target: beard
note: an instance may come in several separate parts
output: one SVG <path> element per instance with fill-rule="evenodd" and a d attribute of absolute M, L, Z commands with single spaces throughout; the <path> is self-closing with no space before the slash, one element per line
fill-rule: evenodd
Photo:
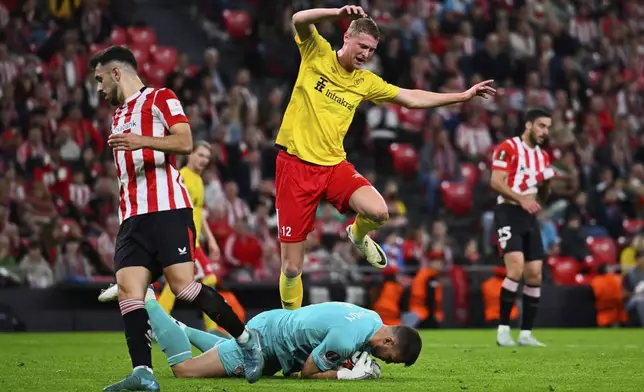
<path fill-rule="evenodd" d="M 538 140 L 534 133 L 535 132 L 530 132 L 529 136 L 530 142 L 533 146 L 542 146 L 547 143 L 547 138 L 544 137 L 540 142 Z"/>
<path fill-rule="evenodd" d="M 118 105 L 119 107 L 121 103 L 120 100 L 118 98 L 118 94 L 115 90 L 110 96 L 110 98 L 109 100 L 111 105 L 117 107 Z"/>
<path fill-rule="evenodd" d="M 109 95 L 105 93 L 101 93 L 101 99 L 104 99 L 108 101 L 112 106 L 116 107 L 120 106 L 121 103 L 119 99 L 118 100 L 118 95 L 117 91 L 113 91 L 113 92 L 109 94 Z"/>

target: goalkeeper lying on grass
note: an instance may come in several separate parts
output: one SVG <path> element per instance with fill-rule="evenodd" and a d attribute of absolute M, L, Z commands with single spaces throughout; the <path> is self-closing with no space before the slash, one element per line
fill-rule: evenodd
<path fill-rule="evenodd" d="M 376 379 L 380 377 L 380 365 L 369 357 L 368 353 L 387 363 L 403 363 L 408 367 L 417 361 L 422 345 L 421 338 L 417 331 L 407 326 L 386 326 L 375 312 L 348 303 L 333 302 L 307 306 L 293 311 L 278 309 L 261 313 L 248 322 L 248 327 L 257 329 L 262 337 L 262 349 L 265 361 L 264 375 L 273 375 L 281 370 L 285 376 L 300 372 L 303 378 L 352 380 L 365 379 Z M 176 378 L 243 377 L 243 356 L 240 347 L 234 341 L 188 327 L 167 315 L 156 301 L 152 290 L 148 290 L 145 306 L 149 315 L 153 336 L 166 356 Z M 197 347 L 203 354 L 192 358 L 191 345 Z M 102 301 L 113 299 L 107 297 L 104 292 L 101 296 Z"/>

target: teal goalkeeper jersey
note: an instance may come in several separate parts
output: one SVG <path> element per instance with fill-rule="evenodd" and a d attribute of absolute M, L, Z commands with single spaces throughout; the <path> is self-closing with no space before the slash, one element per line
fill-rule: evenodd
<path fill-rule="evenodd" d="M 279 362 L 283 372 L 287 374 L 299 372 L 309 355 L 312 355 L 315 362 L 321 371 L 333 370 L 343 361 L 349 358 L 356 351 L 369 351 L 368 342 L 383 324 L 379 315 L 373 311 L 351 304 L 339 302 L 330 302 L 321 304 L 311 305 L 292 311 L 279 309 L 261 313 L 248 323 L 249 327 L 259 329 L 263 336 L 265 356 L 271 357 L 275 356 Z"/>

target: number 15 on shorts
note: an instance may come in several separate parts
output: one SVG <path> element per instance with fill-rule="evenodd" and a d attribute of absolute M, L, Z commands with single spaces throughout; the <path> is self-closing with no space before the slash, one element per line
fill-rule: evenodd
<path fill-rule="evenodd" d="M 505 249 L 507 242 L 511 239 L 512 235 L 510 226 L 505 226 L 501 228 L 500 227 L 497 231 L 498 237 L 498 242 L 501 249 Z"/>

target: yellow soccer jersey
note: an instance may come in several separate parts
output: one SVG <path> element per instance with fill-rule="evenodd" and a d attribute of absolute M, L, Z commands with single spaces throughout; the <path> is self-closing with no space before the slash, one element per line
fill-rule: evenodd
<path fill-rule="evenodd" d="M 310 37 L 302 42 L 296 34 L 295 39 L 302 57 L 297 79 L 275 143 L 286 147 L 289 153 L 297 156 L 304 161 L 325 166 L 335 165 L 347 158 L 343 146 L 343 140 L 354 116 L 357 106 L 364 100 L 380 103 L 396 97 L 399 91 L 399 87 L 386 83 L 383 79 L 369 71 L 363 70 L 346 71 L 339 63 L 336 53 L 328 42 L 314 29 Z"/>
<path fill-rule="evenodd" d="M 204 183 L 202 177 L 186 166 L 179 170 L 189 195 L 193 206 L 193 218 L 196 232 L 195 236 L 196 246 L 199 246 L 202 226 L 202 216 L 205 199 Z"/>

